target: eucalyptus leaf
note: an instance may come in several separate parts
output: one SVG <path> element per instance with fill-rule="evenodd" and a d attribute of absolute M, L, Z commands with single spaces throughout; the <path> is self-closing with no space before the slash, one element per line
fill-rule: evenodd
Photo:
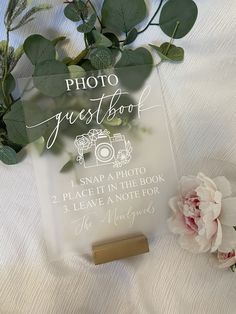
<path fill-rule="evenodd" d="M 17 155 L 16 153 L 11 147 L 7 146 L 3 146 L 1 147 L 0 148 L 0 160 L 4 163 L 8 165 L 12 165 L 17 163 Z"/>
<path fill-rule="evenodd" d="M 107 38 L 112 42 L 113 46 L 119 48 L 120 46 L 119 40 L 118 37 L 113 33 L 107 32 L 102 34 L 105 36 L 107 37 L 105 38 Z"/>
<path fill-rule="evenodd" d="M 103 47 L 99 48 L 94 48 L 90 54 L 90 59 L 92 66 L 96 68 L 97 69 L 104 69 L 109 68 L 112 64 L 112 55 L 111 51 L 107 48 L 105 47 Z"/>
<path fill-rule="evenodd" d="M 142 22 L 146 15 L 146 5 L 144 0 L 115 0 L 117 1 L 111 0 L 104 0 L 102 8 L 102 24 L 108 29 L 112 31 L 120 33 L 122 32 L 127 33 L 134 27 L 141 22 Z"/>
<path fill-rule="evenodd" d="M 118 38 L 115 34 L 107 32 L 108 33 L 103 33 L 103 35 L 107 37 L 112 43 L 112 45 L 113 46 L 109 47 L 112 54 L 112 59 L 115 60 L 116 60 L 116 59 L 120 52 L 120 43 Z"/>
<path fill-rule="evenodd" d="M 19 58 L 20 59 L 24 52 L 23 46 L 22 45 L 20 46 L 15 50 L 14 55 L 14 56 L 18 63 Z"/>
<path fill-rule="evenodd" d="M 92 32 L 95 42 L 95 46 L 98 47 L 108 47 L 112 46 L 112 41 L 102 34 L 96 30 L 93 30 Z"/>
<path fill-rule="evenodd" d="M 51 148 L 50 147 L 50 152 L 54 154 L 55 155 L 59 155 L 65 151 L 65 146 L 64 142 L 63 142 L 61 137 L 59 138 L 58 136 L 55 142 Z M 50 135 L 48 133 L 47 139 Z"/>
<path fill-rule="evenodd" d="M 35 142 L 34 140 L 34 144 L 40 156 L 41 155 L 42 155 L 45 150 L 46 146 L 46 144 L 45 140 L 43 136 L 40 136 Z"/>
<path fill-rule="evenodd" d="M 134 42 L 138 35 L 138 32 L 136 28 L 133 28 L 128 34 L 128 35 L 125 41 L 124 40 L 124 45 L 127 45 L 132 43 L 133 42 Z"/>
<path fill-rule="evenodd" d="M 231 271 L 235 273 L 236 271 L 236 264 L 230 266 Z"/>
<path fill-rule="evenodd" d="M 128 49 L 124 50 L 120 59 L 116 65 L 116 70 L 120 78 L 120 82 L 126 87 L 132 90 L 136 90 L 140 88 L 150 74 L 152 69 L 153 61 L 151 53 L 145 48 L 141 47 L 134 50 Z M 126 67 L 131 67 L 128 71 Z"/>
<path fill-rule="evenodd" d="M 65 165 L 61 168 L 60 173 L 65 173 L 69 171 L 73 168 L 74 164 L 74 162 L 71 158 L 69 161 L 65 163 Z"/>
<path fill-rule="evenodd" d="M 90 17 L 87 22 L 85 22 L 77 27 L 77 29 L 78 31 L 83 33 L 87 33 L 91 32 L 94 27 L 96 20 L 96 15 L 94 12 Z"/>
<path fill-rule="evenodd" d="M 10 63 L 9 70 L 10 71 L 12 71 L 15 67 L 18 62 L 24 53 L 24 50 L 22 45 L 20 46 L 15 50 L 14 49 L 13 57 Z"/>
<path fill-rule="evenodd" d="M 10 147 L 17 153 L 21 151 L 23 147 L 23 145 L 18 144 L 14 143 L 8 139 L 7 138 L 4 144 L 4 146 L 8 146 Z"/>
<path fill-rule="evenodd" d="M 40 35 L 36 34 L 28 37 L 25 41 L 23 47 L 26 54 L 32 63 L 33 65 L 37 65 L 39 63 L 49 60 L 54 60 L 56 56 L 56 51 L 54 46 L 52 42 L 49 40 Z"/>
<path fill-rule="evenodd" d="M 2 87 L 3 88 L 4 86 L 4 91 L 6 95 L 10 95 L 13 91 L 15 88 L 15 81 L 14 77 L 10 74 L 8 74 L 4 82 L 4 84 L 2 84 L 2 79 L 0 79 L 0 102 L 4 103 L 4 95 Z"/>
<path fill-rule="evenodd" d="M 67 18 L 74 22 L 77 22 L 81 20 L 83 16 L 83 19 L 86 19 L 88 15 L 88 11 L 87 7 L 83 1 L 77 0 L 67 5 L 64 10 L 64 13 Z"/>
<path fill-rule="evenodd" d="M 69 66 L 68 67 L 68 71 L 69 69 L 70 76 L 72 79 L 76 78 L 80 78 L 85 76 L 86 74 L 85 70 L 81 67 L 76 65 L 71 65 Z"/>
<path fill-rule="evenodd" d="M 12 144 L 9 146 L 13 147 L 12 143 L 13 144 L 17 144 L 23 146 L 27 145 L 29 143 L 33 142 L 38 139 L 44 134 L 48 127 L 48 124 L 43 124 L 36 127 L 31 127 L 43 121 L 48 117 L 46 112 L 41 109 L 34 102 L 28 101 L 23 102 L 19 100 L 11 106 L 11 110 L 3 117 L 4 122 L 6 126 L 8 135 L 8 139 Z"/>
<path fill-rule="evenodd" d="M 120 53 L 120 50 L 117 48 L 110 48 L 110 49 L 112 56 L 113 63 L 115 63 L 116 60 Z"/>
<path fill-rule="evenodd" d="M 194 1 L 190 0 L 170 0 L 165 3 L 161 11 L 159 23 L 161 28 L 164 33 L 170 37 L 172 37 L 174 31 L 177 23 L 179 22 L 178 27 L 173 37 L 174 38 L 181 38 L 185 36 L 192 28 L 197 18 L 198 12 L 197 6 Z"/>
<path fill-rule="evenodd" d="M 93 33 L 93 30 L 89 32 L 84 34 L 87 42 L 89 46 L 91 46 L 95 44 L 95 40 L 92 31 Z M 95 31 L 95 28 L 94 29 Z"/>
<path fill-rule="evenodd" d="M 0 145 L 3 144 L 4 144 L 5 139 L 7 135 L 6 130 L 2 128 L 0 128 Z"/>
<path fill-rule="evenodd" d="M 63 63 L 59 61 L 55 60 L 47 60 L 45 61 L 37 64 L 35 68 L 33 76 L 35 87 L 41 92 L 45 95 L 53 97 L 57 97 L 65 93 L 66 89 L 66 85 L 64 79 L 65 79 L 64 75 L 68 73 L 68 69 L 66 65 Z"/>
<path fill-rule="evenodd" d="M 114 126 L 112 127 L 117 126 L 121 126 L 122 124 L 122 119 L 118 117 L 114 117 L 112 120 L 109 120 L 105 119 L 103 123 L 103 124 L 107 126 Z"/>
<path fill-rule="evenodd" d="M 125 49 L 122 53 L 121 59 L 120 59 L 116 65 L 116 67 L 122 67 L 140 65 L 145 65 L 149 64 L 149 65 L 153 63 L 152 55 L 151 54 L 146 48 L 141 47 L 134 50 L 129 49 Z"/>
<path fill-rule="evenodd" d="M 6 40 L 2 40 L 1 42 L 0 40 L 0 53 L 1 55 L 4 54 L 5 50 L 6 50 L 7 42 Z"/>
<path fill-rule="evenodd" d="M 184 57 L 184 52 L 183 48 L 179 47 L 176 46 L 167 42 L 168 43 L 164 43 L 159 47 L 154 45 L 150 45 L 158 54 L 162 60 L 171 61 L 176 62 L 183 61 Z"/>
<path fill-rule="evenodd" d="M 26 128 L 25 117 L 24 112 L 21 101 L 19 101 L 12 105 L 11 110 L 12 111 L 10 111 L 4 115 L 3 120 L 6 125 L 7 130 L 8 134 L 8 138 L 14 143 L 21 145 L 25 145 L 29 143 L 29 140 Z"/>
<path fill-rule="evenodd" d="M 83 59 L 80 63 L 80 66 L 87 72 L 96 70 L 95 67 L 92 66 L 91 61 L 87 59 Z"/>

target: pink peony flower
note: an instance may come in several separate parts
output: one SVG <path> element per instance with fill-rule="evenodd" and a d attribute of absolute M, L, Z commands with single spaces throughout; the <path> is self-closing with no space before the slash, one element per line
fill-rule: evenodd
<path fill-rule="evenodd" d="M 233 228 L 229 226 L 222 225 L 222 230 L 223 234 L 222 241 L 217 253 L 218 264 L 219 268 L 227 268 L 232 266 L 236 264 L 236 230 Z"/>
<path fill-rule="evenodd" d="M 173 216 L 168 221 L 169 228 L 174 233 L 179 234 L 179 242 L 182 247 L 194 253 L 206 252 L 207 251 L 215 252 L 217 249 L 221 252 L 226 253 L 232 250 L 234 244 L 236 249 L 236 232 L 232 226 L 236 226 L 236 197 L 229 197 L 232 193 L 229 181 L 224 177 L 218 177 L 213 180 L 200 173 L 196 176 L 185 176 L 180 179 L 180 195 L 170 199 L 169 204 L 173 212 Z"/>
<path fill-rule="evenodd" d="M 217 256 L 219 264 L 219 268 L 227 268 L 232 266 L 236 264 L 236 257 L 235 250 L 231 250 L 231 251 L 226 253 L 218 251 Z"/>

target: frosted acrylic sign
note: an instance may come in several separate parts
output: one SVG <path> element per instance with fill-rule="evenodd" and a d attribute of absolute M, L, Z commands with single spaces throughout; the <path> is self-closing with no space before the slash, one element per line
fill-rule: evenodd
<path fill-rule="evenodd" d="M 31 146 L 36 179 L 41 205 L 46 238 L 51 257 L 56 258 L 68 252 L 75 252 L 79 254 L 89 253 L 92 244 L 122 236 L 127 236 L 141 232 L 149 238 L 167 232 L 166 219 L 168 215 L 168 199 L 174 194 L 176 187 L 176 175 L 165 110 L 157 69 L 153 68 L 149 77 L 144 81 L 139 78 L 147 69 L 140 67 L 108 71 L 87 73 L 83 78 L 71 78 L 68 74 L 46 78 L 20 79 L 19 86 L 23 93 L 27 132 L 31 141 L 36 140 Z M 45 148 L 40 155 L 37 150 L 39 143 L 44 143 Z M 52 94 L 57 97 L 51 97 L 49 91 L 54 88 Z M 43 85 L 46 80 L 47 85 L 45 90 Z"/>

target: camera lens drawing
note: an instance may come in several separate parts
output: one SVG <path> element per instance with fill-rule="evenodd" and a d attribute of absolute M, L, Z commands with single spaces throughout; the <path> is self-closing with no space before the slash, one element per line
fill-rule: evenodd
<path fill-rule="evenodd" d="M 112 144 L 106 143 L 100 143 L 96 148 L 95 155 L 96 153 L 96 158 L 101 162 L 110 162 L 114 157 L 115 152 L 113 146 L 110 145 Z"/>
<path fill-rule="evenodd" d="M 120 133 L 116 133 L 111 136 L 109 131 L 106 128 L 105 130 L 99 129 L 91 129 L 88 133 L 77 136 L 74 142 L 74 144 L 77 149 L 78 153 L 76 160 L 82 165 L 86 168 L 92 167 L 96 167 L 111 164 L 115 167 L 120 167 L 128 163 L 131 159 L 132 147 L 130 141 L 126 141 L 125 136 Z M 84 157 L 89 153 L 89 159 Z"/>

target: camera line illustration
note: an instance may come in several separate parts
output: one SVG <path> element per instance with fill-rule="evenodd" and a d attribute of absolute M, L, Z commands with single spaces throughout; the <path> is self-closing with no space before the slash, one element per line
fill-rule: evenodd
<path fill-rule="evenodd" d="M 114 168 L 122 167 L 130 162 L 131 158 L 131 154 L 133 150 L 130 141 L 126 141 L 125 136 L 120 133 L 116 133 L 111 136 L 109 131 L 106 128 L 105 130 L 99 129 L 91 129 L 88 133 L 77 136 L 74 142 L 74 144 L 78 151 L 78 154 L 76 160 L 82 165 L 86 168 L 95 167 L 112 164 Z M 90 158 L 85 159 L 84 155 L 90 152 Z"/>

